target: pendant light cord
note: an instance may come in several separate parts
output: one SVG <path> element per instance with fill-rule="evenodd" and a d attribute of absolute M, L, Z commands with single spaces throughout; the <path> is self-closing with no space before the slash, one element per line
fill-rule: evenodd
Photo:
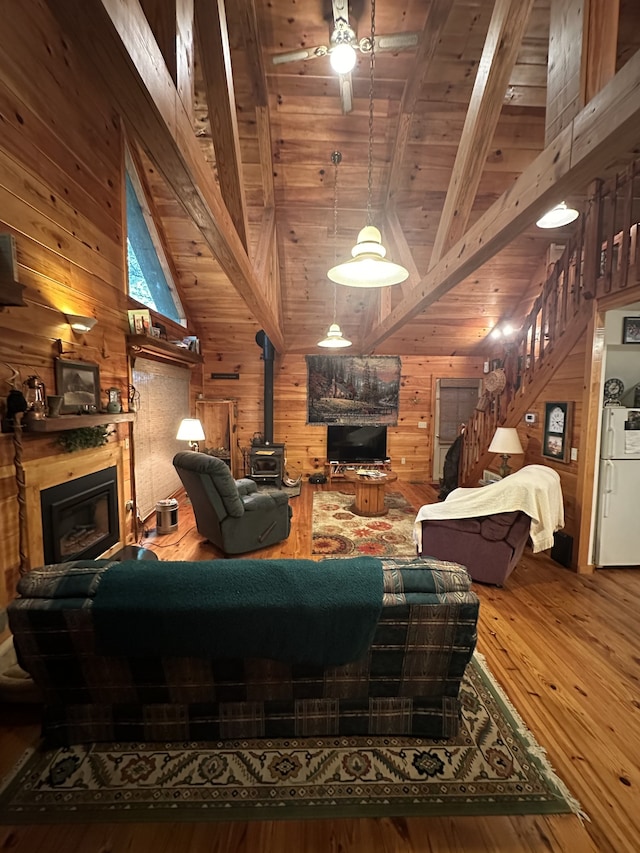
<path fill-rule="evenodd" d="M 331 156 L 331 160 L 334 165 L 334 179 L 333 222 L 334 266 L 337 264 L 337 247 L 338 225 L 338 168 L 343 156 L 340 151 L 334 151 Z M 336 323 L 337 313 L 337 285 L 334 281 L 333 319 L 333 323 Z"/>
<path fill-rule="evenodd" d="M 371 23 L 370 46 L 370 74 L 369 97 L 369 115 L 368 130 L 369 134 L 368 147 L 368 173 L 367 196 L 367 225 L 372 225 L 372 183 L 373 161 L 373 131 L 374 109 L 374 80 L 375 58 L 375 0 L 371 0 Z"/>

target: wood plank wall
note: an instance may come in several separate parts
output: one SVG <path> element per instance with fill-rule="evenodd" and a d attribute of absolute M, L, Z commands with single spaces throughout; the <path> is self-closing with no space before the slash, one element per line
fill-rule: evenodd
<path fill-rule="evenodd" d="M 388 453 L 391 458 L 393 469 L 403 481 L 417 483 L 432 482 L 433 459 L 435 383 L 439 377 L 478 379 L 482 374 L 483 359 L 476 357 L 436 357 L 402 356 L 400 399 L 397 426 L 388 427 Z M 303 356 L 286 356 L 278 365 L 275 410 L 275 432 L 286 442 L 288 464 L 301 473 L 307 473 L 311 469 L 322 470 L 326 459 L 326 429 L 322 426 L 306 424 L 306 362 Z M 417 427 L 419 422 L 427 423 L 425 429 Z M 404 456 L 405 464 L 400 463 Z"/>
<path fill-rule="evenodd" d="M 117 112 L 96 78 L 95 69 L 85 67 L 81 56 L 61 31 L 44 2 L 24 4 L 9 0 L 0 34 L 0 232 L 13 234 L 17 245 L 18 280 L 24 287 L 25 307 L 0 308 L 0 410 L 4 405 L 13 367 L 20 371 L 20 382 L 35 373 L 44 381 L 48 394 L 55 393 L 55 360 L 61 348 L 66 358 L 93 363 L 99 366 L 103 405 L 107 403 L 105 389 L 111 386 L 120 388 L 125 402 L 131 373 L 127 350 L 126 246 L 124 216 L 123 134 Z M 14 594 L 19 562 L 17 487 L 13 463 L 14 451 L 13 435 L 1 434 L 0 447 L 0 607 Z M 57 434 L 24 436 L 23 460 L 26 466 L 38 460 L 39 468 L 56 466 L 63 451 L 56 444 Z M 124 474 L 121 495 L 125 501 L 133 497 L 129 424 L 118 424 L 110 440 L 120 445 Z M 99 322 L 89 334 L 76 335 L 66 322 L 65 313 L 93 316 Z M 184 336 L 189 330 L 163 319 L 170 337 Z M 192 398 L 201 390 L 202 369 L 192 370 Z M 133 516 L 129 513 L 122 540 L 133 539 Z"/>
<path fill-rule="evenodd" d="M 107 100 L 97 90 L 70 45 L 66 42 L 44 4 L 9 3 L 1 33 L 2 73 L 0 77 L 0 231 L 13 234 L 17 244 L 18 278 L 25 287 L 26 307 L 13 307 L 0 311 L 0 382 L 4 399 L 11 373 L 6 363 L 20 370 L 22 380 L 34 373 L 40 376 L 50 394 L 55 393 L 54 364 L 60 338 L 66 357 L 99 364 L 101 388 L 127 386 L 125 266 L 122 220 L 122 140 L 118 119 Z M 13 475 L 13 436 L 0 435 L 0 514 L 3 534 L 0 538 L 0 605 L 13 595 L 18 561 L 16 481 Z M 24 461 L 59 459 L 61 451 L 55 444 L 56 435 L 24 437 Z M 99 322 L 89 335 L 75 335 L 65 321 L 64 312 L 94 316 Z M 122 443 L 126 475 L 125 496 L 130 494 L 127 436 L 128 424 L 121 424 L 112 440 Z"/>
<path fill-rule="evenodd" d="M 529 411 L 535 414 L 536 419 L 534 424 L 522 423 L 517 429 L 524 451 L 522 465 L 539 464 L 553 468 L 559 473 L 564 500 L 565 516 L 565 526 L 563 532 L 574 537 L 574 550 L 577 545 L 577 538 L 579 534 L 576 504 L 579 461 L 560 462 L 543 456 L 542 450 L 545 416 L 545 403 L 550 402 L 572 402 L 572 413 L 570 427 L 570 447 L 578 448 L 578 453 L 587 451 L 581 442 L 584 376 L 587 339 L 584 335 L 578 342 L 543 392 L 529 407 Z M 511 466 L 515 469 L 523 466 L 517 463 Z"/>

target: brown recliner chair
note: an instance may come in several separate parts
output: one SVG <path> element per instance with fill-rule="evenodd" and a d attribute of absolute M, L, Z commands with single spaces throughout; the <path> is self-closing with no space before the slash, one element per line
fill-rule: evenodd
<path fill-rule="evenodd" d="M 474 581 L 502 586 L 519 561 L 529 537 L 531 519 L 523 511 L 510 511 L 474 518 L 448 519 L 422 519 L 422 541 L 420 555 L 455 562 L 465 566 Z"/>
<path fill-rule="evenodd" d="M 460 488 L 453 491 L 444 502 L 421 507 L 416 517 L 414 535 L 420 556 L 431 556 L 461 564 L 467 568 L 473 580 L 500 585 L 505 582 L 521 557 L 527 540 L 531 539 L 533 554 L 553 547 L 553 534 L 564 525 L 564 509 L 560 478 L 557 472 L 549 466 L 531 464 L 485 488 Z"/>

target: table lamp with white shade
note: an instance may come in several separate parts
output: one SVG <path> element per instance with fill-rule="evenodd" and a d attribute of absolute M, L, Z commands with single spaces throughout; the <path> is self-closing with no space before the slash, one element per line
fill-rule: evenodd
<path fill-rule="evenodd" d="M 199 447 L 198 442 L 205 439 L 203 428 L 200 420 L 195 418 L 186 418 L 181 421 L 176 438 L 179 440 L 188 441 L 192 451 L 199 452 Z"/>
<path fill-rule="evenodd" d="M 511 469 L 508 463 L 511 455 L 524 453 L 516 428 L 511 428 L 497 427 L 488 450 L 493 453 L 500 454 L 503 460 L 498 472 L 503 479 L 511 473 Z"/>

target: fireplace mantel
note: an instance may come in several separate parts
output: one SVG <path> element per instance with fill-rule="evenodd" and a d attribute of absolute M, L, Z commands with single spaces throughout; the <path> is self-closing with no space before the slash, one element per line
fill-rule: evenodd
<path fill-rule="evenodd" d="M 34 420 L 25 425 L 25 434 L 34 433 L 50 433 L 106 424 L 125 422 L 132 422 L 135 417 L 135 413 L 123 412 L 118 414 L 105 412 L 105 413 L 73 415 L 64 415 L 53 418 L 49 417 L 39 420 Z"/>

